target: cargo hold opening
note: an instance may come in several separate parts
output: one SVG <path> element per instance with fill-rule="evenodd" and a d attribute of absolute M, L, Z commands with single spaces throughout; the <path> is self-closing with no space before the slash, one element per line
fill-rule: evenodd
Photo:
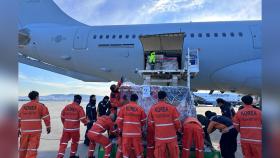
<path fill-rule="evenodd" d="M 183 69 L 183 65 L 182 61 L 183 55 L 183 48 L 185 33 L 167 33 L 163 34 L 143 35 L 139 37 L 139 38 L 142 44 L 144 53 L 144 66 L 145 66 L 144 70 L 151 70 L 151 65 L 149 62 L 149 57 L 151 54 L 151 52 L 155 52 L 156 56 L 156 62 L 153 67 L 154 70 L 174 70 Z"/>

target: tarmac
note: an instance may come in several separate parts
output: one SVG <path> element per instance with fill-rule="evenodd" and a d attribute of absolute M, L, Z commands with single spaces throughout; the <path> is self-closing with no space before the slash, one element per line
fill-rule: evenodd
<path fill-rule="evenodd" d="M 68 104 L 65 102 L 42 102 L 46 104 L 48 107 L 50 112 L 51 118 L 51 124 L 52 130 L 50 134 L 46 134 L 45 127 L 43 124 L 43 132 L 41 136 L 40 146 L 38 150 L 38 158 L 56 158 L 59 146 L 60 139 L 62 132 L 62 126 L 60 118 L 60 113 L 65 105 Z M 85 129 L 86 131 L 86 127 L 81 124 L 81 138 L 78 150 L 78 155 L 82 158 L 87 158 L 87 148 L 88 147 L 83 144 Z M 219 150 L 219 140 L 221 135 L 219 131 L 217 129 L 215 132 L 210 135 L 211 137 L 212 142 L 215 149 Z M 200 114 L 204 114 L 205 111 L 210 110 L 215 112 L 220 115 L 220 109 L 217 107 L 203 106 L 205 107 L 197 107 L 197 113 Z M 241 158 L 242 156 L 240 145 L 239 136 L 238 137 L 238 148 L 236 153 L 236 157 Z M 70 147 L 71 143 L 69 141 L 68 146 L 64 157 L 68 158 L 69 157 Z M 82 106 L 85 107 L 86 103 L 82 103 Z"/>

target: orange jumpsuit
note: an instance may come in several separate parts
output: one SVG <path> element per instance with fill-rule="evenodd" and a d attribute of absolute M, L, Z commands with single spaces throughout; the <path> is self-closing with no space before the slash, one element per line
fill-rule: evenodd
<path fill-rule="evenodd" d="M 86 118 L 85 113 L 82 107 L 78 104 L 74 102 L 73 103 L 68 105 L 62 110 L 61 115 L 61 120 L 63 124 L 63 131 L 62 136 L 60 141 L 60 145 L 58 153 L 57 158 L 63 158 L 67 147 L 68 141 L 70 141 L 72 139 L 70 156 L 75 156 L 77 151 L 80 138 L 80 121 L 85 124 L 89 123 L 88 122 L 88 120 Z"/>
<path fill-rule="evenodd" d="M 120 80 L 117 85 L 117 89 L 116 92 L 111 92 L 110 96 L 111 110 L 110 108 L 111 113 L 113 113 L 117 114 L 117 108 L 121 106 L 121 100 L 120 95 L 119 88 L 121 85 L 122 84 Z"/>
<path fill-rule="evenodd" d="M 203 158 L 204 156 L 204 132 L 201 124 L 197 119 L 192 117 L 188 117 L 185 121 L 183 125 L 183 135 L 182 146 L 183 144 L 182 158 L 189 158 L 190 154 L 190 150 L 193 143 L 194 141 L 196 153 L 196 158 Z"/>
<path fill-rule="evenodd" d="M 122 146 L 123 156 L 125 157 L 129 157 L 131 149 L 134 148 L 134 151 L 137 157 L 137 158 L 142 157 L 143 148 L 142 145 L 142 129 L 141 129 L 146 123 L 147 117 L 144 111 L 137 103 L 133 102 L 129 102 L 129 103 L 123 106 L 118 113 L 117 124 L 120 129 L 122 133 Z"/>
<path fill-rule="evenodd" d="M 241 146 L 244 158 L 261 158 L 262 156 L 262 115 L 260 110 L 255 108 L 254 109 L 252 105 L 245 105 L 243 109 L 239 110 L 235 116 L 233 122 L 236 129 L 240 132 Z"/>
<path fill-rule="evenodd" d="M 88 157 L 92 157 L 93 156 L 96 143 L 98 143 L 102 145 L 105 151 L 105 155 L 104 156 L 105 158 L 109 158 L 112 149 L 112 145 L 109 139 L 102 134 L 108 130 L 109 132 L 109 134 L 114 133 L 118 130 L 114 130 L 114 123 L 110 117 L 111 116 L 102 115 L 104 116 L 99 117 L 90 130 L 89 130 L 87 135 L 90 141 L 90 144 L 88 150 Z"/>
<path fill-rule="evenodd" d="M 37 150 L 39 146 L 40 142 L 40 138 L 42 130 L 42 126 L 41 122 L 43 118 L 45 124 L 47 128 L 50 128 L 50 117 L 48 109 L 45 105 L 33 100 L 23 105 L 20 109 L 18 113 L 18 122 L 19 130 L 21 130 L 20 144 L 19 151 L 19 158 L 36 158 L 37 154 Z"/>
<path fill-rule="evenodd" d="M 179 118 L 179 113 L 175 107 L 163 101 L 159 101 L 158 103 L 152 106 L 149 112 L 148 119 L 148 125 L 155 129 L 155 149 L 154 154 L 155 158 L 164 158 L 168 157 L 167 154 L 168 154 L 170 158 L 178 158 L 179 154 L 179 150 L 178 145 L 176 132 L 181 130 L 181 124 Z"/>

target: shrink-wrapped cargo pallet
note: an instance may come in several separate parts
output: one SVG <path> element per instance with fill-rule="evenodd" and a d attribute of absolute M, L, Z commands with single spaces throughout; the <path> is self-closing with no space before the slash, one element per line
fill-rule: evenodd
<path fill-rule="evenodd" d="M 196 117 L 196 109 L 193 102 L 191 98 L 191 93 L 189 89 L 189 88 L 181 86 L 168 86 L 146 85 L 136 85 L 132 83 L 128 82 L 125 83 L 124 82 L 120 88 L 121 96 L 122 98 L 125 94 L 130 99 L 130 95 L 134 93 L 138 95 L 139 99 L 138 100 L 138 104 L 143 107 L 147 115 L 151 106 L 158 102 L 158 98 L 157 95 L 158 91 L 162 90 L 166 92 L 167 94 L 167 101 L 171 104 L 177 107 L 177 108 L 180 113 L 180 118 L 182 122 L 187 116 L 191 116 Z"/>

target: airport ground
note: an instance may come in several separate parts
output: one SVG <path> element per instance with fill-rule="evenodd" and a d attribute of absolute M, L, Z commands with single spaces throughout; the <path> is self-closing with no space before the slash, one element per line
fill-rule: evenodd
<path fill-rule="evenodd" d="M 38 158 L 54 158 L 56 157 L 59 146 L 59 140 L 62 133 L 62 125 L 60 119 L 60 113 L 65 105 L 69 103 L 67 102 L 62 102 L 48 101 L 43 103 L 48 106 L 50 112 L 51 118 L 52 130 L 51 134 L 47 135 L 45 130 L 42 134 L 40 146 L 38 152 Z M 86 131 L 86 127 L 82 126 L 81 127 L 81 138 L 78 151 L 80 157 L 82 158 L 86 158 L 87 154 L 87 148 L 88 147 L 83 144 L 85 129 Z M 215 112 L 220 115 L 220 110 L 218 107 L 206 106 L 200 106 L 198 107 L 197 108 L 197 113 L 200 114 L 204 114 L 205 111 L 210 110 Z M 215 149 L 219 150 L 219 146 L 220 132 L 216 130 L 211 136 L 212 142 Z M 239 138 L 238 139 L 238 148 L 236 154 L 236 158 L 241 158 L 242 156 Z M 69 157 L 70 143 L 68 143 L 68 145 L 65 157 Z M 84 108 L 86 105 L 85 101 L 82 105 Z M 21 105 L 25 102 L 21 102 L 19 104 Z"/>

